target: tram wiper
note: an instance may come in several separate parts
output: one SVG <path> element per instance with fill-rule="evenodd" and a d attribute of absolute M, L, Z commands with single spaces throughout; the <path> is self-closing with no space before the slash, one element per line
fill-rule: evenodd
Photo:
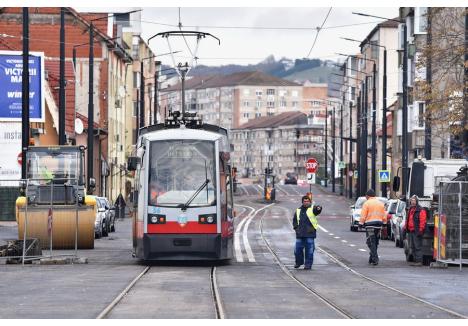
<path fill-rule="evenodd" d="M 181 204 L 177 207 L 181 208 L 182 211 L 184 211 L 188 208 L 191 203 L 204 188 L 205 187 L 207 186 L 210 181 L 209 179 L 206 179 L 204 182 L 196 191 L 188 200 L 185 204 Z"/>

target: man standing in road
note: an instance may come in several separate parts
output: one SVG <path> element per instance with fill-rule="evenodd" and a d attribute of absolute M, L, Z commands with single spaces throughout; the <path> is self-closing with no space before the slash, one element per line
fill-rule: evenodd
<path fill-rule="evenodd" d="M 379 238 L 380 231 L 383 225 L 386 224 L 386 216 L 384 206 L 384 204 L 375 197 L 375 192 L 373 189 L 369 189 L 366 193 L 366 197 L 367 201 L 363 204 L 361 213 L 361 217 L 359 223 L 360 227 L 364 226 L 366 230 L 367 241 L 366 242 L 370 250 L 369 264 L 378 265 L 379 260 L 377 250 L 379 242 Z"/>
<path fill-rule="evenodd" d="M 422 266 L 422 254 L 421 250 L 422 246 L 422 239 L 426 225 L 427 216 L 425 211 L 419 204 L 419 198 L 414 194 L 410 199 L 410 207 L 408 211 L 407 217 L 404 228 L 408 237 L 408 242 L 410 250 L 413 254 L 414 262 L 409 265 L 418 266 Z"/>
<path fill-rule="evenodd" d="M 311 205 L 311 200 L 309 196 L 306 195 L 302 197 L 302 206 L 296 210 L 293 219 L 293 227 L 296 233 L 295 253 L 295 264 L 294 268 L 298 268 L 304 264 L 304 270 L 310 270 L 313 263 L 313 258 L 315 247 L 314 241 L 316 237 L 316 231 L 318 227 L 318 222 L 316 217 L 321 213 L 323 207 L 316 205 Z"/>

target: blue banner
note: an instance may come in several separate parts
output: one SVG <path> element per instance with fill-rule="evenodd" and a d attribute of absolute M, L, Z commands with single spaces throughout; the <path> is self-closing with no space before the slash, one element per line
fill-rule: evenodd
<path fill-rule="evenodd" d="M 22 114 L 22 78 L 23 66 L 21 54 L 6 54 L 4 52 L 0 54 L 0 120 L 21 120 Z M 30 88 L 29 96 L 30 98 L 30 119 L 33 121 L 44 121 L 43 112 L 42 75 L 43 77 L 42 66 L 42 57 L 30 55 L 29 60 Z"/>

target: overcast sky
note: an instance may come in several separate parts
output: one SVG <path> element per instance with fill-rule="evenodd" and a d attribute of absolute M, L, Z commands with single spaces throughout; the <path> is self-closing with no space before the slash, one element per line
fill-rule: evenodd
<path fill-rule="evenodd" d="M 201 39 L 197 56 L 199 64 L 216 65 L 235 63 L 240 64 L 257 63 L 272 54 L 277 60 L 282 57 L 294 59 L 307 57 L 317 34 L 316 28 L 322 25 L 330 7 L 292 8 L 227 8 L 201 7 L 195 8 L 181 7 L 181 22 L 184 29 L 208 32 L 218 37 L 221 41 L 220 47 L 215 39 Z M 358 44 L 340 39 L 341 36 L 362 40 L 382 20 L 353 15 L 353 11 L 362 12 L 390 18 L 398 17 L 398 7 L 390 8 L 375 8 L 371 7 L 349 8 L 338 7 L 332 9 L 308 58 L 335 59 L 339 57 L 334 52 L 339 52 L 352 54 L 359 51 Z M 178 29 L 179 11 L 178 7 L 143 7 L 142 18 L 142 35 L 145 40 L 159 32 Z M 181 37 L 174 37 L 170 39 L 173 51 L 182 50 L 175 62 L 190 62 L 190 58 L 195 48 L 195 37 L 186 38 L 190 51 Z M 151 40 L 150 45 L 156 54 L 170 52 L 165 39 L 159 37 Z M 164 64 L 172 64 L 170 56 L 160 57 Z M 251 27 L 271 27 L 292 29 L 255 29 Z M 339 27 L 340 25 L 362 24 L 344 27 Z M 93 8 L 78 8 L 80 11 Z M 112 12 L 112 7 L 104 9 Z M 114 8 L 121 11 L 126 8 Z"/>
<path fill-rule="evenodd" d="M 181 22 L 184 29 L 208 32 L 220 38 L 221 42 L 220 47 L 214 39 L 204 39 L 200 42 L 198 54 L 200 64 L 214 65 L 234 63 L 246 64 L 251 63 L 256 63 L 272 54 L 277 59 L 283 57 L 294 58 L 303 58 L 308 55 L 316 35 L 316 28 L 321 26 L 330 7 L 321 8 L 181 8 Z M 320 33 L 309 58 L 336 58 L 335 52 L 354 53 L 359 50 L 358 44 L 340 39 L 340 37 L 348 37 L 360 40 L 364 39 L 380 20 L 353 15 L 352 11 L 363 12 L 380 16 L 394 18 L 398 16 L 398 7 L 393 8 L 332 8 L 323 28 Z M 176 25 L 180 22 L 178 8 L 144 8 L 141 20 Z M 151 36 L 159 32 L 176 29 L 177 27 L 143 23 L 143 37 L 146 41 Z M 190 52 L 180 37 L 170 38 L 173 51 L 178 50 L 183 50 L 182 57 L 179 61 L 190 60 Z M 149 43 L 156 53 L 164 53 L 169 51 L 166 41 L 161 38 L 155 38 Z M 311 28 L 309 29 L 266 29 L 238 28 L 241 27 Z M 195 46 L 195 38 L 186 38 L 193 53 Z M 344 27 L 339 26 L 360 23 L 367 24 Z M 163 62 L 168 64 L 170 57 L 164 57 Z M 236 28 L 211 28 L 208 26 L 228 27 Z M 201 26 L 197 28 L 188 26 Z"/>

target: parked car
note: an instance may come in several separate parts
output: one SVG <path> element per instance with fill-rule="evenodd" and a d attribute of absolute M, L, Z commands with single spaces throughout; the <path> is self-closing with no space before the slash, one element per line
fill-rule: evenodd
<path fill-rule="evenodd" d="M 297 175 L 294 173 L 288 172 L 287 174 L 286 172 L 286 177 L 284 183 L 285 184 L 292 184 L 297 185 Z"/>
<path fill-rule="evenodd" d="M 115 232 L 115 206 L 109 202 L 109 200 L 105 197 L 99 197 L 100 199 L 104 204 L 107 214 L 107 229 L 108 233 L 113 232 Z"/>
<path fill-rule="evenodd" d="M 365 201 L 366 201 L 366 197 L 362 196 L 364 197 L 359 197 L 356 201 L 354 205 L 350 206 L 351 210 L 350 215 L 350 231 L 358 231 L 359 229 L 359 221 L 361 217 L 361 213 L 362 207 Z M 383 197 L 378 197 L 376 198 L 385 204 L 388 202 L 388 199 Z"/>
<path fill-rule="evenodd" d="M 390 199 L 385 206 L 385 212 L 387 216 L 387 228 L 382 230 L 381 237 L 383 239 L 394 240 L 394 235 L 392 231 L 391 222 L 393 216 L 396 212 L 398 201 L 397 199 Z"/>
<path fill-rule="evenodd" d="M 402 248 L 404 247 L 404 241 L 403 228 L 406 222 L 406 202 L 402 200 L 398 200 L 397 202 L 397 206 L 395 214 L 393 214 L 391 221 L 391 226 L 395 241 L 395 246 Z"/>
<path fill-rule="evenodd" d="M 96 201 L 95 212 L 95 227 L 94 225 L 95 238 L 98 239 L 104 236 L 108 236 L 107 227 L 107 220 L 106 218 L 107 216 L 104 204 L 101 201 L 98 196 L 92 196 L 94 197 Z"/>
<path fill-rule="evenodd" d="M 104 213 L 105 217 L 104 219 L 105 223 L 105 231 L 103 234 L 103 236 L 107 236 L 110 231 L 111 227 L 111 216 L 109 204 L 106 198 L 104 197 L 97 197 L 98 201 L 100 202 L 101 210 Z"/>

